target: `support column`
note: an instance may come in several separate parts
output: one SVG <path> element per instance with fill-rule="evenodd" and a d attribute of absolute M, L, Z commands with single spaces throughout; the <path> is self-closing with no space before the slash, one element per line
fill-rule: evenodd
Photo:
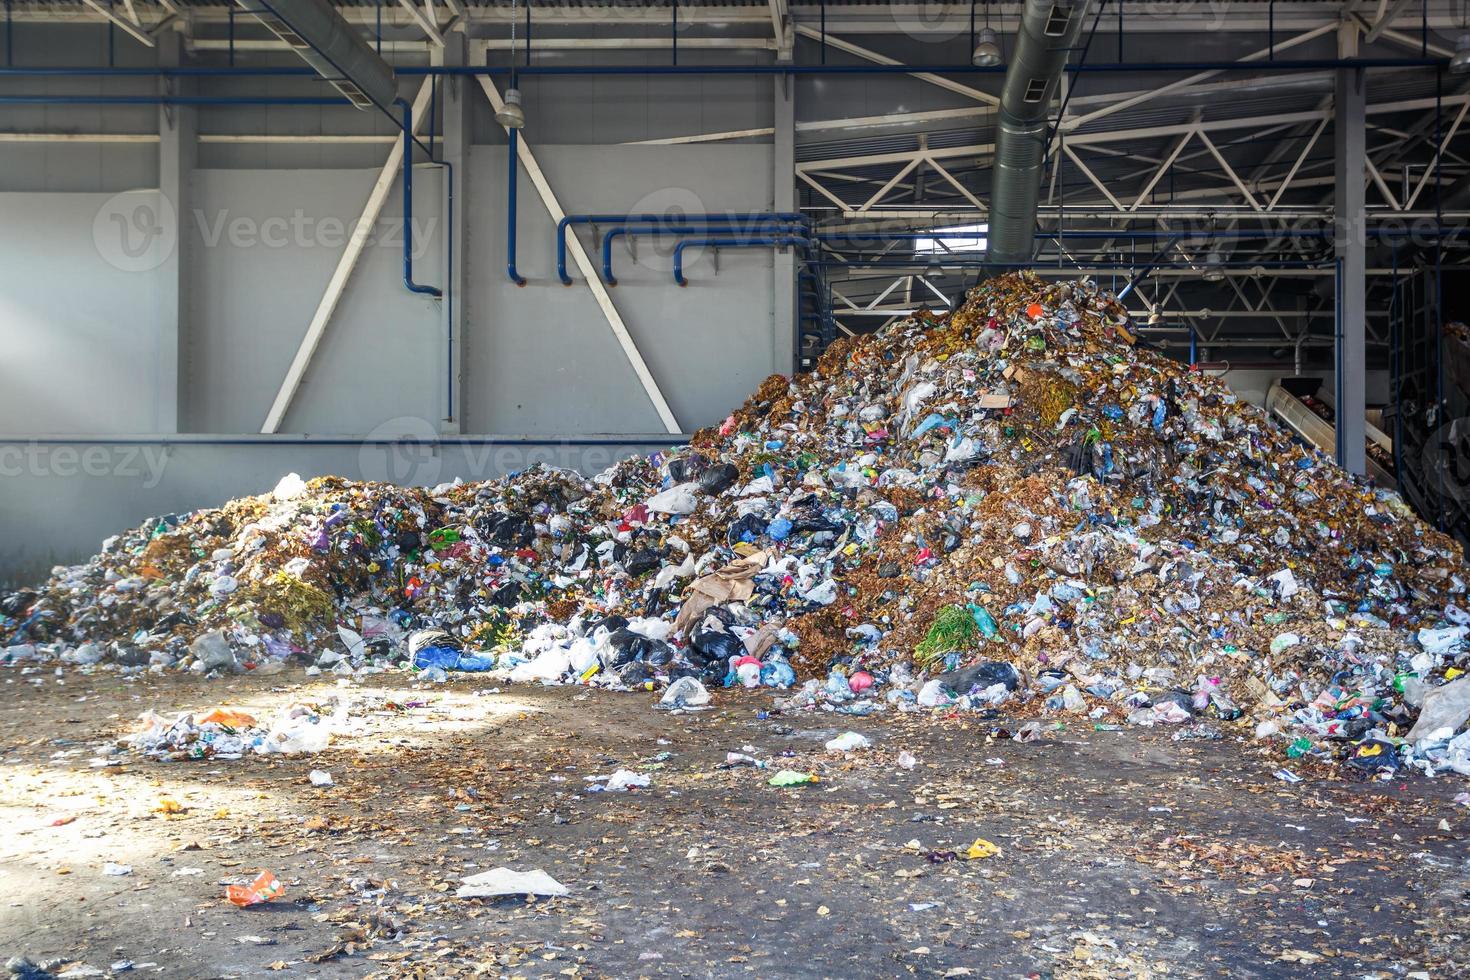
<path fill-rule="evenodd" d="M 1337 69 L 1335 83 L 1334 116 L 1335 194 L 1334 223 L 1338 278 L 1336 294 L 1337 303 L 1336 370 L 1337 462 L 1345 469 L 1358 475 L 1365 472 L 1366 351 L 1365 338 L 1365 287 L 1366 265 L 1365 194 L 1366 171 L 1365 82 L 1363 69 Z M 1356 25 L 1342 24 L 1339 36 L 1340 57 L 1356 57 L 1358 36 Z"/>
<path fill-rule="evenodd" d="M 192 241 L 193 219 L 189 188 L 197 161 L 197 111 L 194 107 L 163 105 L 158 108 L 160 220 L 170 222 L 174 246 L 157 272 L 161 285 L 156 403 L 156 430 L 161 433 L 178 432 L 187 427 L 184 420 L 185 380 L 187 372 L 189 289 L 188 250 Z M 163 32 L 156 45 L 159 67 L 175 67 L 183 63 L 183 34 L 172 30 Z M 159 82 L 161 95 L 189 94 L 190 81 L 182 77 L 161 77 Z"/>
<path fill-rule="evenodd" d="M 448 383 L 452 388 L 452 399 L 445 393 L 446 417 L 441 424 L 441 432 L 458 435 L 465 431 L 466 387 L 463 367 L 468 351 L 469 301 L 465 271 L 469 266 L 469 200 L 472 184 L 470 172 L 473 135 L 472 93 L 475 82 L 468 76 L 445 76 L 442 81 L 439 102 L 442 108 L 443 132 L 442 158 L 453 169 L 446 173 L 446 193 L 452 194 L 444 212 L 450 216 L 453 231 L 447 235 L 453 261 L 446 277 L 446 301 L 443 305 L 446 372 Z M 461 67 L 469 65 L 469 42 L 462 31 L 446 35 L 442 56 L 445 67 Z"/>
<path fill-rule="evenodd" d="M 793 246 L 775 251 L 773 266 L 773 306 L 772 368 L 775 372 L 790 374 L 796 370 L 798 359 L 797 251 Z M 792 212 L 796 211 L 795 168 L 795 78 L 791 74 L 773 76 L 774 99 L 773 210 L 777 212 Z"/>

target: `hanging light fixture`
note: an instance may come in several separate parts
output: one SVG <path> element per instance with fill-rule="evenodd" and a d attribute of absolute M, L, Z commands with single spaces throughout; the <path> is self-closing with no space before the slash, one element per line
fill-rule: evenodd
<path fill-rule="evenodd" d="M 933 255 L 927 265 L 925 275 L 929 278 L 942 278 L 944 270 L 938 257 Z"/>
<path fill-rule="evenodd" d="M 504 93 L 503 102 L 494 117 L 497 123 L 509 129 L 519 129 L 524 127 L 526 121 L 522 103 L 522 97 L 517 85 L 514 69 L 515 65 L 515 53 L 517 9 L 516 0 L 512 0 L 511 33 L 510 55 L 512 71 L 510 84 Z"/>
<path fill-rule="evenodd" d="M 1208 253 L 1202 278 L 1206 282 L 1215 283 L 1222 282 L 1226 278 L 1222 256 L 1219 251 L 1213 250 Z"/>
<path fill-rule="evenodd" d="M 989 26 L 989 4 L 987 0 L 986 7 L 985 27 L 977 34 L 973 31 L 974 5 L 972 1 L 972 36 L 975 40 L 972 56 L 972 64 L 977 67 L 995 67 L 1002 64 L 1003 58 L 996 31 Z"/>
<path fill-rule="evenodd" d="M 1454 54 L 1449 64 L 1449 71 L 1453 74 L 1465 74 L 1470 71 L 1470 33 L 1465 33 L 1460 35 L 1456 43 Z"/>
<path fill-rule="evenodd" d="M 992 67 L 999 66 L 1003 61 L 997 33 L 993 29 L 986 27 L 979 32 L 977 43 L 972 55 L 972 64 L 978 67 Z"/>
<path fill-rule="evenodd" d="M 526 120 L 522 105 L 521 93 L 517 87 L 508 87 L 504 94 L 502 107 L 495 114 L 495 121 L 506 128 L 515 129 L 523 128 Z"/>

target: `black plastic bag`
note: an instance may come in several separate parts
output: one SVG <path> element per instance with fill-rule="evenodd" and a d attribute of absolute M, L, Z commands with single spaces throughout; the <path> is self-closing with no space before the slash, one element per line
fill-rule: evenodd
<path fill-rule="evenodd" d="M 530 546 L 535 541 L 535 531 L 534 524 L 524 516 L 510 513 L 490 514 L 478 522 L 477 529 L 483 539 L 496 546 L 503 548 L 520 548 Z"/>
<path fill-rule="evenodd" d="M 670 478 L 677 484 L 690 482 L 699 478 L 710 465 L 710 459 L 698 453 L 690 453 L 670 460 L 667 465 Z"/>
<path fill-rule="evenodd" d="M 749 540 L 755 540 L 761 537 L 765 532 L 768 522 L 759 515 L 751 513 L 737 519 L 730 524 L 727 531 L 727 543 L 732 546 L 744 540 L 749 536 Z"/>
<path fill-rule="evenodd" d="M 728 663 L 728 658 L 744 656 L 747 652 L 743 643 L 735 636 L 727 632 L 712 629 L 708 630 L 696 630 L 691 637 L 691 646 L 707 659 Z"/>
<path fill-rule="evenodd" d="M 621 560 L 623 567 L 628 574 L 635 578 L 641 577 L 658 568 L 661 563 L 661 557 L 656 553 L 646 549 L 639 549 L 627 553 Z"/>
<path fill-rule="evenodd" d="M 624 627 L 613 632 L 605 639 L 605 645 L 612 652 L 608 667 L 619 668 L 638 658 L 636 644 L 645 638 Z"/>
<path fill-rule="evenodd" d="M 698 487 L 700 491 L 708 495 L 718 495 L 735 483 L 739 477 L 739 471 L 733 464 L 725 463 L 710 465 L 698 478 Z"/>
<path fill-rule="evenodd" d="M 620 682 L 629 687 L 638 687 L 655 679 L 657 673 L 652 665 L 639 661 L 631 661 L 618 668 L 615 672 Z"/>
<path fill-rule="evenodd" d="M 982 661 L 978 663 L 939 675 L 939 679 L 945 688 L 962 696 L 978 690 L 982 691 L 996 684 L 1003 684 L 1008 691 L 1015 691 L 1021 678 L 1013 665 L 1000 661 Z"/>

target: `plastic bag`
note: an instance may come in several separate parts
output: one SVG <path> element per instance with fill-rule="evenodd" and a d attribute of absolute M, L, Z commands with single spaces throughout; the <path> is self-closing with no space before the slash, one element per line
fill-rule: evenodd
<path fill-rule="evenodd" d="M 569 889 L 541 870 L 522 872 L 500 867 L 461 878 L 462 885 L 456 890 L 456 897 L 465 898 L 485 897 L 490 898 L 508 895 L 534 895 L 548 897 L 569 895 Z"/>
<path fill-rule="evenodd" d="M 851 752 L 870 747 L 871 743 L 869 739 L 859 733 L 848 731 L 826 742 L 824 747 L 829 752 Z"/>
<path fill-rule="evenodd" d="M 647 501 L 647 507 L 650 513 L 677 515 L 686 515 L 694 512 L 700 506 L 694 490 L 697 485 L 690 483 L 677 485 L 655 495 Z"/>
<path fill-rule="evenodd" d="M 706 688 L 697 680 L 691 677 L 682 677 L 671 683 L 657 705 L 661 708 L 682 708 L 703 706 L 710 702 L 710 696 Z"/>

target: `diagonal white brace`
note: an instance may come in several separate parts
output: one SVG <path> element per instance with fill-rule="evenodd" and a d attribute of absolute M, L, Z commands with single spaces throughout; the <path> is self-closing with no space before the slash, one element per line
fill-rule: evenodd
<path fill-rule="evenodd" d="M 395 140 L 349 239 L 261 428 L 262 435 L 277 432 L 354 270 L 364 250 L 371 232 L 401 171 L 403 147 L 401 140 Z M 411 107 L 411 127 L 416 131 L 427 114 L 433 78 L 424 79 Z"/>
<path fill-rule="evenodd" d="M 668 432 L 681 433 L 679 424 L 596 270 L 577 236 L 567 234 L 567 248 L 629 362 Z M 522 138 L 519 142 L 519 160 L 526 170 L 554 224 L 558 224 L 565 216 L 565 212 L 536 160 L 532 148 Z M 494 110 L 498 112 L 504 105 L 500 92 L 491 79 L 482 75 L 478 80 Z"/>
<path fill-rule="evenodd" d="M 116 14 L 97 0 L 84 0 L 85 4 L 114 25 L 141 43 L 149 47 L 156 47 L 155 39 L 139 26 Z"/>

